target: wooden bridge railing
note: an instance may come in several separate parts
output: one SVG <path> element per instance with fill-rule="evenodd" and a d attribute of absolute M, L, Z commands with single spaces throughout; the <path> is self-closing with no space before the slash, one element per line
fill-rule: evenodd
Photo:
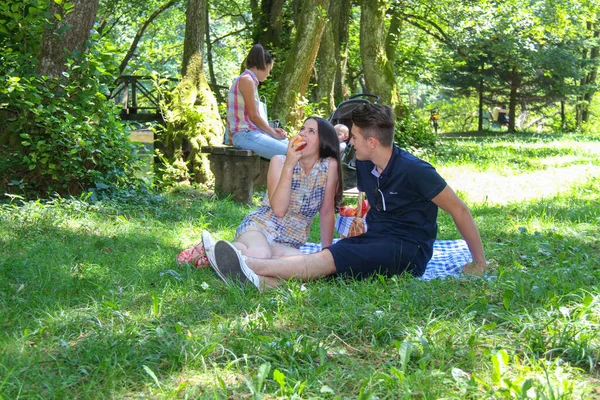
<path fill-rule="evenodd" d="M 159 108 L 160 96 L 160 92 L 157 90 L 154 78 L 150 76 L 132 75 L 123 75 L 115 80 L 115 87 L 111 92 L 109 98 L 122 105 L 121 118 L 124 120 L 143 121 L 156 121 L 163 122 L 163 118 Z M 170 90 L 179 80 L 175 78 L 168 78 L 165 90 Z M 222 86 L 215 86 L 211 85 L 212 90 L 226 90 L 229 88 Z"/>
<path fill-rule="evenodd" d="M 123 120 L 146 121 L 162 121 L 162 117 L 159 107 L 160 96 L 155 86 L 155 80 L 152 76 L 122 75 L 115 82 L 115 88 L 111 91 L 110 98 L 122 105 L 121 117 Z M 170 78 L 169 83 L 175 84 L 178 79 Z"/>

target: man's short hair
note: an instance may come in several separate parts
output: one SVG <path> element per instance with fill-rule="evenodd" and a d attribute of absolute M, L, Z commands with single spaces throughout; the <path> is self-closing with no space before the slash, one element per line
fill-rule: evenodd
<path fill-rule="evenodd" d="M 391 147 L 394 139 L 395 118 L 392 108 L 386 105 L 372 104 L 364 104 L 355 108 L 352 112 L 351 120 L 353 124 L 361 129 L 364 134 L 365 138 L 373 137 L 378 140 L 383 147 Z"/>

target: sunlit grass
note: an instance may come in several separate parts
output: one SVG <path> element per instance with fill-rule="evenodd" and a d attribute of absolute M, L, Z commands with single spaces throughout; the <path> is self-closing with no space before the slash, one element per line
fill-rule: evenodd
<path fill-rule="evenodd" d="M 588 399 L 598 395 L 600 348 L 599 231 L 600 226 L 598 140 L 568 134 L 545 137 L 504 135 L 500 137 L 445 139 L 441 153 L 429 159 L 467 201 L 479 227 L 495 279 L 417 281 L 406 276 L 358 281 L 325 280 L 303 284 L 293 280 L 270 292 L 226 287 L 211 271 L 177 267 L 175 257 L 180 250 L 199 241 L 202 229 L 208 228 L 218 237 L 231 239 L 242 217 L 252 209 L 185 188 L 165 196 L 131 194 L 98 203 L 58 199 L 48 202 L 18 202 L 0 206 L 0 397 L 5 398 L 414 398 L 438 399 L 521 398 Z M 446 240 L 460 237 L 449 215 L 440 211 L 438 237 Z M 319 241 L 318 229 L 312 229 L 311 241 Z M 452 155 L 471 154 L 457 162 Z"/>

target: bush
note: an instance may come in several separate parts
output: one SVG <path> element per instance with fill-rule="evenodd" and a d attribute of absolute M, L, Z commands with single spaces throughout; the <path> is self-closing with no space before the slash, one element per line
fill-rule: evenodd
<path fill-rule="evenodd" d="M 130 186 L 137 181 L 133 174 L 140 168 L 134 145 L 129 141 L 128 130 L 120 120 L 118 106 L 105 97 L 107 90 L 101 79 L 108 79 L 101 63 L 97 63 L 92 53 L 80 57 L 79 62 L 72 59 L 68 61 L 68 67 L 61 78 L 49 78 L 33 73 L 33 59 L 26 60 L 27 55 L 14 53 L 4 48 L 0 57 L 3 71 L 0 81 L 0 171 L 0 189 L 32 196 L 46 196 L 55 192 L 64 195 L 76 195 L 98 185 Z"/>
<path fill-rule="evenodd" d="M 439 136 L 433 132 L 428 121 L 421 119 L 415 114 L 413 110 L 408 110 L 403 117 L 397 121 L 394 136 L 394 140 L 397 145 L 403 148 L 434 148 Z"/>

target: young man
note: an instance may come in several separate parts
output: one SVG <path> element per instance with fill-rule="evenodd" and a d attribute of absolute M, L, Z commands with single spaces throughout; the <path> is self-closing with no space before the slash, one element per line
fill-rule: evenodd
<path fill-rule="evenodd" d="M 305 280 L 316 279 L 330 275 L 337 275 L 361 278 L 380 273 L 389 276 L 407 271 L 416 276 L 421 276 L 432 255 L 433 247 L 437 232 L 437 213 L 439 207 L 451 214 L 458 229 L 468 245 L 474 261 L 466 265 L 462 272 L 482 274 L 487 263 L 479 233 L 469 210 L 431 165 L 406 152 L 393 144 L 395 118 L 389 106 L 365 104 L 355 109 L 352 114 L 352 134 L 351 144 L 355 147 L 358 189 L 366 193 L 371 208 L 367 216 L 368 231 L 362 235 L 341 240 L 317 253 L 270 259 L 243 258 L 229 242 L 221 241 L 216 244 L 214 250 L 215 258 L 213 268 L 225 282 L 238 279 L 242 282 L 249 280 L 258 287 L 277 285 L 281 279 L 298 278 Z"/>

